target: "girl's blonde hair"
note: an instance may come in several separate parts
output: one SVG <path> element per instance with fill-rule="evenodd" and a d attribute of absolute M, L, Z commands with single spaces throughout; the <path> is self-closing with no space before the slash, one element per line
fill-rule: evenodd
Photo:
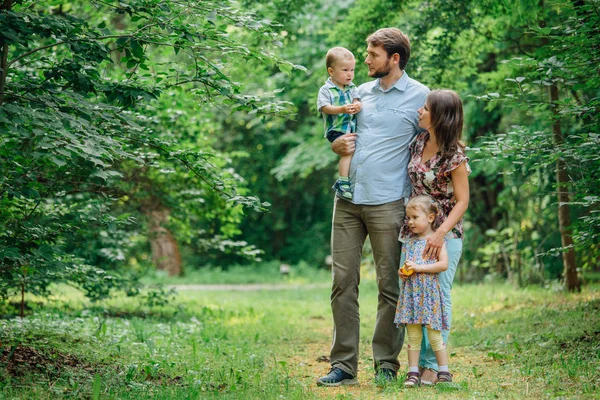
<path fill-rule="evenodd" d="M 410 199 L 406 205 L 406 209 L 412 208 L 417 209 L 422 211 L 426 214 L 434 214 L 434 221 L 432 224 L 432 228 L 434 229 L 438 228 L 435 225 L 440 210 L 439 206 L 430 196 L 426 195 L 419 195 Z"/>

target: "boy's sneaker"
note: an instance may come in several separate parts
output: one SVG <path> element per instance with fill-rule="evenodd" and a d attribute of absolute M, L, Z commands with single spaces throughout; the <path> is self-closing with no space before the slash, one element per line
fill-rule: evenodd
<path fill-rule="evenodd" d="M 335 387 L 343 385 L 357 385 L 358 381 L 355 377 L 337 367 L 333 367 L 326 376 L 322 377 L 317 380 L 317 386 Z"/>
<path fill-rule="evenodd" d="M 332 187 L 341 197 L 345 199 L 352 200 L 353 196 L 351 190 L 350 183 L 349 181 L 345 181 L 337 180 L 333 186 Z"/>

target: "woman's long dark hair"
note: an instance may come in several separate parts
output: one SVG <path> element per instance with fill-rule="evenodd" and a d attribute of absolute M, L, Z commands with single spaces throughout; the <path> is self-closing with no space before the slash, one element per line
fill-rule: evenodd
<path fill-rule="evenodd" d="M 464 119 L 463 107 L 462 102 L 458 94 L 451 90 L 432 90 L 427 97 L 427 105 L 430 113 L 431 123 L 431 129 L 434 130 L 438 146 L 442 157 L 452 157 L 459 148 L 464 150 L 464 144 L 460 142 L 462 134 Z"/>

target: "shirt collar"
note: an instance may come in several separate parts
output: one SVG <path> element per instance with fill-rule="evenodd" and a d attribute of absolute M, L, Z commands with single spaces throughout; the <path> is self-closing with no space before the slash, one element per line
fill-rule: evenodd
<path fill-rule="evenodd" d="M 329 88 L 335 88 L 339 90 L 342 90 L 332 82 L 331 78 L 328 78 L 325 84 L 326 87 Z M 347 90 L 356 86 L 355 85 L 353 82 L 350 82 L 349 84 L 345 86 L 344 90 Z"/>
<path fill-rule="evenodd" d="M 409 79 L 408 75 L 406 71 L 404 71 L 401 77 L 396 81 L 394 85 L 387 90 L 383 90 L 380 85 L 380 78 L 377 79 L 375 85 L 373 89 L 377 89 L 383 92 L 388 92 L 394 88 L 402 92 L 406 90 L 408 83 Z"/>

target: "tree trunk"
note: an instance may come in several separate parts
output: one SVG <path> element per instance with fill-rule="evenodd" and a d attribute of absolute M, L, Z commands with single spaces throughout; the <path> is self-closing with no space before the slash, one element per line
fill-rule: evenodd
<path fill-rule="evenodd" d="M 166 209 L 158 209 L 145 212 L 148 218 L 149 233 L 149 237 L 151 245 L 152 259 L 158 270 L 166 270 L 169 276 L 182 275 L 182 265 L 181 258 L 177 242 L 166 226 L 170 212 Z"/>
<path fill-rule="evenodd" d="M 7 66 L 8 52 L 9 44 L 4 41 L 5 40 L 0 40 L 0 107 L 4 103 L 5 91 L 7 72 Z M 0 12 L 5 11 L 10 11 L 12 8 L 12 0 L 4 0 L 0 6 Z"/>
<path fill-rule="evenodd" d="M 25 283 L 22 283 L 21 286 L 21 294 L 20 313 L 20 318 L 22 319 L 24 318 L 25 300 Z"/>
<path fill-rule="evenodd" d="M 571 227 L 569 200 L 569 195 L 568 191 L 569 185 L 569 178 L 566 163 L 563 158 L 559 157 L 556 166 L 556 174 L 558 205 L 558 219 L 562 245 L 563 249 L 562 254 L 564 269 L 565 286 L 568 291 L 572 292 L 581 290 L 577 274 Z M 564 139 L 562 135 L 560 120 L 558 116 L 558 108 L 555 103 L 559 100 L 558 89 L 556 85 L 552 85 L 548 89 L 551 107 L 555 116 L 555 120 L 552 126 L 553 138 L 555 145 L 559 146 L 564 143 Z"/>
<path fill-rule="evenodd" d="M 517 279 L 517 284 L 518 288 L 523 287 L 523 281 L 522 277 L 521 264 L 520 253 L 518 249 L 519 237 L 517 232 L 515 232 L 513 238 L 513 253 L 512 258 L 514 267 L 512 268 L 516 271 Z"/>

